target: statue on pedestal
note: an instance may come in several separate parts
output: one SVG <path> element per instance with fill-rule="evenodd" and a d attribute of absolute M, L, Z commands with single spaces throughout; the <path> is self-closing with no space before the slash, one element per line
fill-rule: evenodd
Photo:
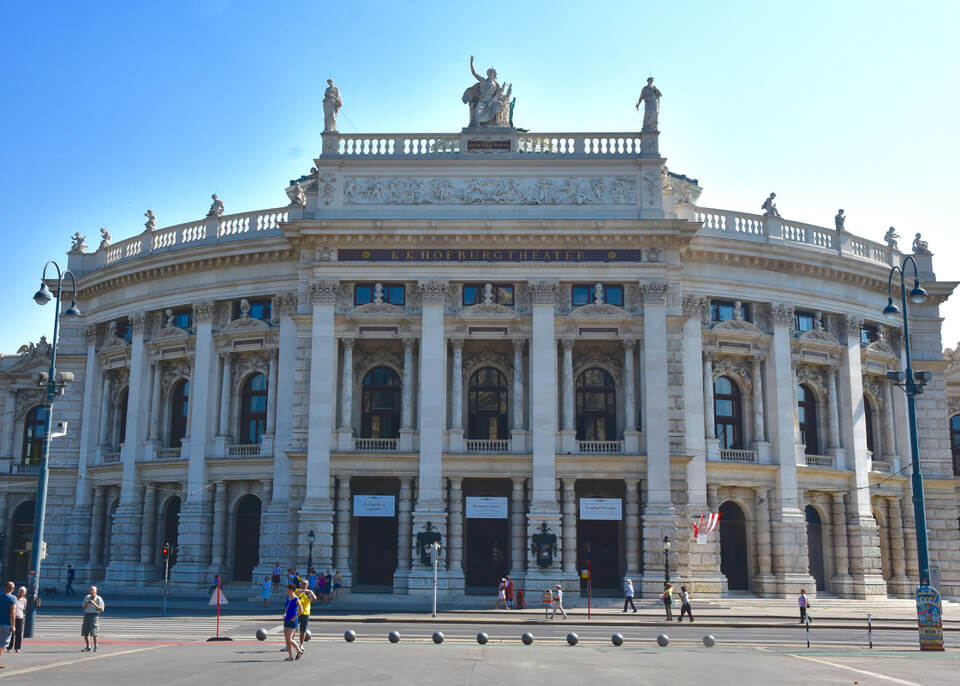
<path fill-rule="evenodd" d="M 837 214 L 835 217 L 835 228 L 837 232 L 843 232 L 844 230 L 845 220 L 844 209 L 839 209 Z"/>
<path fill-rule="evenodd" d="M 100 228 L 101 240 L 98 250 L 101 250 L 109 246 L 111 242 L 111 233 L 105 228 Z"/>
<path fill-rule="evenodd" d="M 501 84 L 496 81 L 497 73 L 495 69 L 491 68 L 486 71 L 486 78 L 479 76 L 474 67 L 474 58 L 471 54 L 470 61 L 470 70 L 478 83 L 466 89 L 462 96 L 462 102 L 468 104 L 470 109 L 470 128 L 485 126 L 509 128 L 510 126 L 510 104 L 512 92 L 512 84 Z"/>
<path fill-rule="evenodd" d="M 87 246 L 85 243 L 85 236 L 80 234 L 79 232 L 75 232 L 71 237 L 72 244 L 70 252 L 86 252 Z"/>
<path fill-rule="evenodd" d="M 920 255 L 931 255 L 932 253 L 929 249 L 927 241 L 921 240 L 921 235 L 919 232 L 915 234 L 915 238 L 912 245 L 913 253 Z"/>
<path fill-rule="evenodd" d="M 294 185 L 294 189 L 290 195 L 292 204 L 296 206 L 306 206 L 306 196 L 301 184 L 298 180 Z"/>
<path fill-rule="evenodd" d="M 895 229 L 892 225 L 885 234 L 884 239 L 886 243 L 888 248 L 895 250 L 898 249 L 898 244 L 897 240 L 900 236 L 896 233 Z"/>
<path fill-rule="evenodd" d="M 146 231 L 155 231 L 157 224 L 157 220 L 154 214 L 151 209 L 148 209 L 144 215 L 148 219 L 145 223 L 145 227 Z"/>
<path fill-rule="evenodd" d="M 776 194 L 772 192 L 764 202 L 761 207 L 764 216 L 771 217 L 780 217 L 780 216 L 775 203 Z"/>
<path fill-rule="evenodd" d="M 207 215 L 209 217 L 221 217 L 224 213 L 224 203 L 218 197 L 216 193 L 211 196 L 213 201 Z"/>
<path fill-rule="evenodd" d="M 658 131 L 658 120 L 660 99 L 662 95 L 661 91 L 653 85 L 654 79 L 652 76 L 647 79 L 647 85 L 642 89 L 638 100 L 635 107 L 638 111 L 641 103 L 644 103 L 644 115 L 642 127 L 642 131 L 649 131 L 653 132 Z"/>
<path fill-rule="evenodd" d="M 339 109 L 342 107 L 343 103 L 340 90 L 335 86 L 332 79 L 327 79 L 328 88 L 325 91 L 322 103 L 324 115 L 324 133 L 330 133 L 337 132 L 337 117 Z"/>

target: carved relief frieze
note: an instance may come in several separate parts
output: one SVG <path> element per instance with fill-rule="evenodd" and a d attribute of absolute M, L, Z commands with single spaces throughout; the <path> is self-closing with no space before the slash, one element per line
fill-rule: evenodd
<path fill-rule="evenodd" d="M 322 281 L 315 281 L 311 282 L 310 287 L 311 299 L 313 304 L 335 304 L 337 299 L 338 292 L 340 291 L 339 282 L 331 280 L 326 280 Z"/>
<path fill-rule="evenodd" d="M 46 393 L 40 389 L 21 389 L 16 391 L 15 415 L 17 420 L 21 419 L 35 406 L 46 404 Z"/>
<path fill-rule="evenodd" d="M 631 316 L 625 309 L 615 306 L 603 303 L 592 303 L 586 305 L 580 306 L 572 310 L 567 316 L 572 319 L 599 320 L 630 320 Z"/>
<path fill-rule="evenodd" d="M 233 384 L 238 384 L 251 373 L 263 373 L 265 376 L 269 374 L 269 368 L 271 352 L 265 351 L 255 351 L 253 352 L 247 352 L 233 353 L 230 358 L 231 362 L 231 379 Z"/>
<path fill-rule="evenodd" d="M 357 384 L 362 384 L 364 377 L 373 369 L 383 366 L 388 367 L 396 371 L 398 375 L 402 376 L 403 370 L 403 363 L 401 354 L 385 350 L 379 349 L 374 351 L 354 353 L 353 370 L 355 379 Z"/>
<path fill-rule="evenodd" d="M 636 184 L 632 177 L 591 176 L 489 177 L 478 176 L 460 177 L 428 177 L 365 176 L 344 178 L 344 205 L 627 205 L 637 205 Z"/>
<path fill-rule="evenodd" d="M 599 367 L 609 372 L 618 386 L 622 382 L 622 356 L 611 355 L 605 348 L 598 346 L 589 346 L 577 345 L 574 352 L 575 361 L 574 368 L 574 382 L 582 372 L 595 367 Z"/>
<path fill-rule="evenodd" d="M 190 379 L 192 374 L 192 363 L 186 359 L 179 359 L 171 361 L 165 361 L 161 363 L 161 370 L 160 374 L 161 382 L 161 394 L 163 398 L 168 398 L 171 394 L 175 383 L 181 379 Z"/>
<path fill-rule="evenodd" d="M 519 318 L 516 311 L 509 307 L 495 303 L 482 303 L 475 305 L 463 308 L 458 315 L 462 319 L 481 319 L 510 320 Z"/>
<path fill-rule="evenodd" d="M 316 183 L 318 195 L 318 203 L 322 205 L 327 206 L 331 204 L 335 198 L 337 178 L 334 174 L 321 174 L 317 176 Z"/>
<path fill-rule="evenodd" d="M 728 355 L 715 355 L 713 358 L 713 375 L 715 379 L 725 375 L 732 375 L 738 378 L 748 390 L 752 387 L 752 361 L 747 358 Z"/>
<path fill-rule="evenodd" d="M 642 314 L 643 302 L 643 292 L 637 284 L 633 283 L 627 283 L 625 290 L 625 304 L 628 311 L 633 314 Z M 566 300 L 569 301 L 569 295 Z"/>

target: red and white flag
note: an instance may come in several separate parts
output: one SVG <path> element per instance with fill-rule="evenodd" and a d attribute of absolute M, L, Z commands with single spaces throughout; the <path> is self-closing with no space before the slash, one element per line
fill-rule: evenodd
<path fill-rule="evenodd" d="M 698 544 L 706 544 L 707 536 L 715 530 L 718 524 L 721 514 L 712 512 L 706 515 L 701 514 L 697 522 L 693 527 L 694 531 L 694 536 Z"/>

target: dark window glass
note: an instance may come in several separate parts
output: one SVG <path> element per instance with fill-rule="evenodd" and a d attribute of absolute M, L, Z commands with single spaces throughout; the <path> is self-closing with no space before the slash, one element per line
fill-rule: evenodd
<path fill-rule="evenodd" d="M 728 301 L 710 300 L 710 319 L 714 322 L 719 322 L 730 321 L 734 319 L 736 306 L 734 301 Z M 752 321 L 751 314 L 751 309 L 749 303 L 741 303 L 741 312 L 742 318 L 746 321 Z"/>
<path fill-rule="evenodd" d="M 608 304 L 621 307 L 624 305 L 624 290 L 622 286 L 605 286 L 604 290 L 605 302 Z"/>
<path fill-rule="evenodd" d="M 960 476 L 960 415 L 954 415 L 950 420 L 950 428 L 951 446 L 953 461 L 953 472 L 955 476 Z"/>
<path fill-rule="evenodd" d="M 260 372 L 247 378 L 242 388 L 241 399 L 240 442 L 244 444 L 253 444 L 260 443 L 262 435 L 265 431 L 266 419 L 267 391 L 267 381 L 265 375 Z"/>
<path fill-rule="evenodd" d="M 373 287 L 370 285 L 357 285 L 355 288 L 355 305 L 362 305 L 371 303 L 372 299 Z"/>
<path fill-rule="evenodd" d="M 795 311 L 795 330 L 799 332 L 804 332 L 813 330 L 815 327 L 815 316 L 813 313 L 800 311 Z"/>
<path fill-rule="evenodd" d="M 173 323 L 175 327 L 183 329 L 188 329 L 192 327 L 193 322 L 191 310 L 179 310 L 174 312 L 174 318 Z"/>
<path fill-rule="evenodd" d="M 617 440 L 615 387 L 613 379 L 607 371 L 597 368 L 585 370 L 578 378 L 576 385 L 576 422 L 577 440 L 586 441 L 608 441 Z"/>
<path fill-rule="evenodd" d="M 117 321 L 117 335 L 122 339 L 128 343 L 130 343 L 132 339 L 132 326 L 128 318 L 124 318 Z"/>
<path fill-rule="evenodd" d="M 878 330 L 876 326 L 870 325 L 864 325 L 861 329 L 861 343 L 868 344 L 874 342 L 878 339 Z"/>
<path fill-rule="evenodd" d="M 171 398 L 170 433 L 170 447 L 177 447 L 181 446 L 181 441 L 185 437 L 189 411 L 189 381 L 185 380 L 181 380 L 174 388 Z"/>
<path fill-rule="evenodd" d="M 361 403 L 361 438 L 395 438 L 399 437 L 401 404 L 401 382 L 399 376 L 393 369 L 386 367 L 378 367 L 368 372 L 364 378 Z"/>
<path fill-rule="evenodd" d="M 743 449 L 742 414 L 741 392 L 738 386 L 730 378 L 721 376 L 714 383 L 714 398 L 715 426 L 721 449 Z"/>
<path fill-rule="evenodd" d="M 390 285 L 389 287 L 385 287 L 385 298 L 390 304 L 398 306 L 403 306 L 405 302 L 405 290 L 403 285 Z"/>
<path fill-rule="evenodd" d="M 43 444 L 46 434 L 47 406 L 38 406 L 31 409 L 26 415 L 24 427 L 24 437 L 22 453 L 22 463 L 27 464 L 39 464 L 42 458 Z"/>
<path fill-rule="evenodd" d="M 504 375 L 495 368 L 483 368 L 472 374 L 468 387 L 468 438 L 472 439 L 487 440 L 506 439 L 508 435 L 507 416 L 507 384 Z"/>
<path fill-rule="evenodd" d="M 264 321 L 269 321 L 271 317 L 272 304 L 270 300 L 263 299 L 265 300 L 251 300 L 250 303 L 251 307 L 250 312 L 250 317 Z"/>
<path fill-rule="evenodd" d="M 592 302 L 592 298 L 593 286 L 575 285 L 572 289 L 572 306 L 579 306 L 586 305 Z"/>
<path fill-rule="evenodd" d="M 492 288 L 491 294 L 493 302 L 499 304 L 512 307 L 514 303 L 514 289 L 513 285 L 507 284 L 491 284 Z M 463 306 L 469 306 L 479 304 L 484 302 L 485 284 L 465 284 L 463 287 Z"/>
<path fill-rule="evenodd" d="M 572 306 L 580 306 L 595 303 L 595 285 L 580 284 L 572 286 Z M 624 307 L 624 289 L 622 285 L 609 285 L 603 284 L 603 293 L 604 303 L 620 307 Z"/>
<path fill-rule="evenodd" d="M 875 455 L 874 440 L 873 413 L 870 403 L 865 395 L 863 398 L 865 422 L 866 426 L 867 449 Z"/>
<path fill-rule="evenodd" d="M 801 385 L 797 387 L 798 407 L 798 420 L 802 443 L 806 446 L 805 451 L 809 454 L 819 454 L 816 396 L 808 387 Z"/>
<path fill-rule="evenodd" d="M 405 287 L 401 284 L 381 284 L 383 302 L 402 307 L 405 303 Z M 375 284 L 357 284 L 355 287 L 355 295 L 354 304 L 358 306 L 375 302 L 376 298 L 376 293 Z"/>
<path fill-rule="evenodd" d="M 117 411 L 118 431 L 118 445 L 125 443 L 126 433 L 127 416 L 128 402 L 128 389 L 124 389 L 119 399 Z"/>
<path fill-rule="evenodd" d="M 481 290 L 480 286 L 474 285 L 463 285 L 463 306 L 470 306 L 475 305 L 481 302 L 480 297 Z"/>

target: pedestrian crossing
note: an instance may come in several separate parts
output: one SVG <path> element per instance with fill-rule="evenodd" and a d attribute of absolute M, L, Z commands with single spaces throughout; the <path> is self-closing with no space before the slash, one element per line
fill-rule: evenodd
<path fill-rule="evenodd" d="M 204 641 L 208 638 L 216 635 L 216 619 L 195 617 L 163 617 L 137 618 L 101 616 L 99 622 L 99 636 L 101 641 Z M 34 631 L 34 640 L 81 640 L 80 633 L 82 618 L 78 616 L 49 616 L 37 615 Z M 253 638 L 252 631 L 245 631 L 251 636 L 239 635 L 242 621 L 221 617 L 220 626 L 220 635 L 236 638 Z"/>

